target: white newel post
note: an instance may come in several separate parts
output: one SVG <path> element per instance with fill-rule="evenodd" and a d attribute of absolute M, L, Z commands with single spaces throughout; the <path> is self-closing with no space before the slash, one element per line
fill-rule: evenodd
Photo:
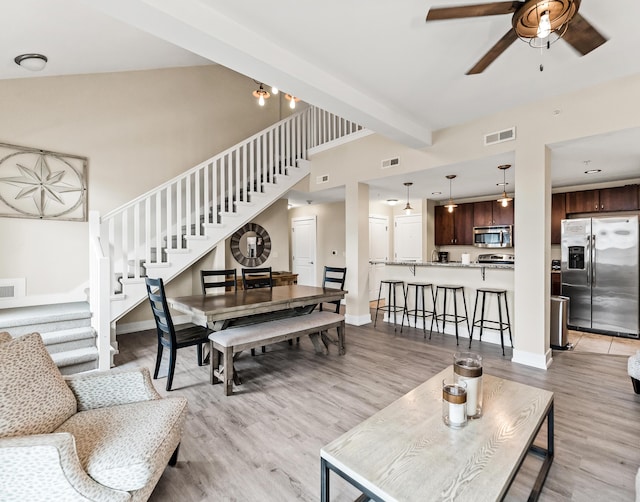
<path fill-rule="evenodd" d="M 109 258 L 103 251 L 100 230 L 100 224 L 101 220 L 99 212 L 90 210 L 89 215 L 90 257 L 90 310 L 92 314 L 91 323 L 97 334 L 98 357 L 98 370 L 108 370 L 111 366 L 111 339 L 110 316 L 110 282 L 109 278 L 110 270 Z"/>

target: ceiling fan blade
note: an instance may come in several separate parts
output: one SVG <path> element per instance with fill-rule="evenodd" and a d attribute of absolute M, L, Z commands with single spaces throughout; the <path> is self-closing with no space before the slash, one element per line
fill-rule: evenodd
<path fill-rule="evenodd" d="M 608 40 L 602 35 L 583 17 L 577 12 L 571 20 L 563 37 L 563 39 L 567 42 L 583 56 L 605 43 Z"/>
<path fill-rule="evenodd" d="M 489 3 L 463 6 L 436 8 L 431 8 L 427 14 L 426 21 L 485 16 L 508 14 L 516 11 L 523 3 L 522 1 L 503 1 Z"/>
<path fill-rule="evenodd" d="M 515 41 L 518 37 L 515 30 L 511 29 L 476 63 L 477 64 L 466 73 L 468 75 L 481 73 Z"/>

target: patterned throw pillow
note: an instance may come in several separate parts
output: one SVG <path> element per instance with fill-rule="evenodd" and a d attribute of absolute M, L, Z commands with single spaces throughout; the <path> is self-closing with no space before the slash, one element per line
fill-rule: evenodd
<path fill-rule="evenodd" d="M 46 349 L 39 333 L 33 333 L 0 343 L 0 437 L 8 437 L 32 434 L 50 433 L 75 413 L 77 407 L 75 398 Z"/>

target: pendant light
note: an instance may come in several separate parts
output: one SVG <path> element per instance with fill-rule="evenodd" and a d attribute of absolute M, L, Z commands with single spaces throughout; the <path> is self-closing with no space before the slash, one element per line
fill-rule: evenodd
<path fill-rule="evenodd" d="M 452 193 L 451 190 L 452 180 L 456 178 L 456 175 L 451 174 L 453 175 L 448 175 L 445 177 L 449 180 L 450 188 L 450 195 L 448 203 L 444 206 L 450 213 L 454 211 L 454 209 L 458 206 L 453 201 L 451 193 Z"/>
<path fill-rule="evenodd" d="M 498 165 L 498 169 L 502 170 L 503 174 L 503 192 L 501 198 L 497 199 L 497 200 L 503 207 L 507 207 L 509 202 L 513 200 L 512 198 L 507 196 L 506 189 L 506 170 L 512 166 L 510 164 Z"/>
<path fill-rule="evenodd" d="M 411 182 L 405 182 L 404 184 L 407 188 L 407 203 L 404 209 L 404 211 L 406 215 L 410 215 L 413 209 L 410 204 L 409 199 L 409 190 L 413 183 Z"/>

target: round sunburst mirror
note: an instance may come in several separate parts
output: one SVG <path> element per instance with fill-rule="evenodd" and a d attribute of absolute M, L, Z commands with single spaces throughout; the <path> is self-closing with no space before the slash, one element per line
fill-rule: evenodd
<path fill-rule="evenodd" d="M 271 250 L 271 240 L 269 234 L 261 225 L 254 223 L 247 223 L 233 234 L 230 241 L 230 250 L 235 260 L 242 265 L 248 267 L 254 267 L 262 265 L 269 257 Z"/>

